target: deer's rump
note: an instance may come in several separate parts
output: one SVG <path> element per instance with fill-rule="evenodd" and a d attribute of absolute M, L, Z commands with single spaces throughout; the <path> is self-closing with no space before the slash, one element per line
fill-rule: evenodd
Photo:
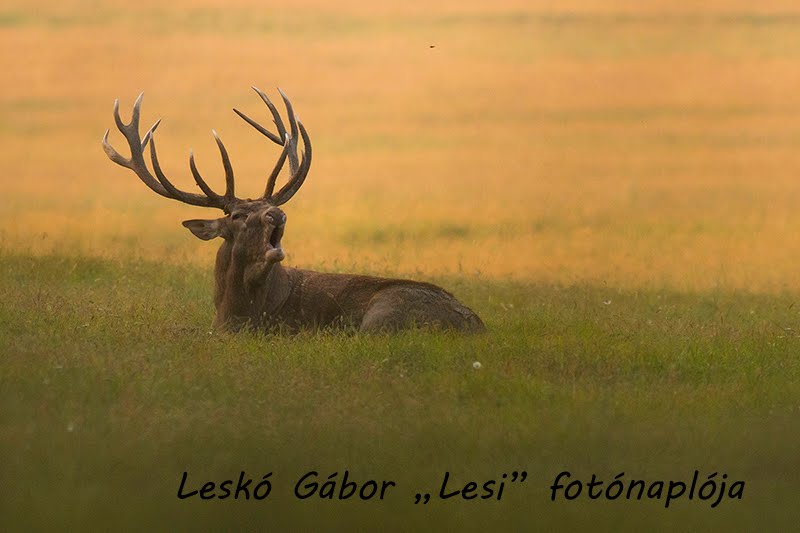
<path fill-rule="evenodd" d="M 353 328 L 363 332 L 389 332 L 414 327 L 437 329 L 449 329 L 471 332 L 485 331 L 485 327 L 480 318 L 470 309 L 458 301 L 452 294 L 433 284 L 408 280 L 391 279 L 359 275 L 333 274 L 287 268 L 291 285 L 289 296 L 276 317 L 280 323 L 299 329 L 310 327 L 317 328 Z"/>

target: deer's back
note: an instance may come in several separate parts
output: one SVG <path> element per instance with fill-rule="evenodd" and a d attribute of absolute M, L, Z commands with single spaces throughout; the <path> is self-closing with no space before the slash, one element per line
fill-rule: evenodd
<path fill-rule="evenodd" d="M 411 327 L 430 327 L 436 329 L 452 329 L 466 331 L 484 331 L 485 327 L 478 316 L 446 290 L 433 284 L 424 282 L 359 275 L 324 273 L 290 268 L 289 275 L 292 287 L 288 298 L 281 312 L 283 322 L 298 327 L 349 327 L 369 332 L 394 331 Z"/>

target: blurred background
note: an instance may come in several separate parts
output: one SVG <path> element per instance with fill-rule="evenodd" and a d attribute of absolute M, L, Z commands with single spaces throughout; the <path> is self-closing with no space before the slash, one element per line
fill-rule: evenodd
<path fill-rule="evenodd" d="M 800 289 L 800 179 L 800 10 L 790 1 L 746 2 L 460 0 L 437 2 L 265 2 L 260 0 L 131 2 L 6 0 L 0 12 L 0 180 L 5 205 L 0 215 L 0 246 L 6 250 L 196 263 L 210 268 L 217 245 L 197 241 L 179 224 L 182 219 L 220 216 L 212 210 L 188 207 L 155 195 L 132 173 L 109 162 L 101 148 L 102 132 L 111 127 L 111 143 L 126 153 L 111 114 L 115 97 L 126 121 L 138 92 L 145 91 L 142 127 L 163 116 L 157 137 L 164 171 L 181 188 L 196 191 L 186 163 L 190 146 L 207 181 L 222 189 L 222 169 L 210 130 L 216 128 L 230 151 L 240 196 L 257 196 L 279 150 L 230 112 L 234 106 L 267 125 L 269 113 L 249 86 L 256 85 L 277 99 L 276 85 L 286 91 L 311 135 L 315 158 L 306 185 L 286 207 L 289 220 L 285 241 L 290 266 L 405 275 L 462 275 L 561 283 L 600 283 L 623 287 L 728 288 L 770 292 Z"/>

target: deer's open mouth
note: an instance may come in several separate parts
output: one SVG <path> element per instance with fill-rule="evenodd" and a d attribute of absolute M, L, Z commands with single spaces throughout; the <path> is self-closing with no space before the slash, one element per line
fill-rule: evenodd
<path fill-rule="evenodd" d="M 274 227 L 268 240 L 270 248 L 281 248 L 281 241 L 284 231 L 285 224 L 281 224 Z"/>
<path fill-rule="evenodd" d="M 266 227 L 270 234 L 265 235 L 266 241 L 266 248 L 265 259 L 269 262 L 280 262 L 285 258 L 285 254 L 281 247 L 281 240 L 284 230 L 284 223 L 277 225 L 270 224 Z"/>

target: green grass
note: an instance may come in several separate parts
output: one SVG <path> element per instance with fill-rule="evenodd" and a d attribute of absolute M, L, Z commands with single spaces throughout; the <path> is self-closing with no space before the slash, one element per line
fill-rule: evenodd
<path fill-rule="evenodd" d="M 735 293 L 620 292 L 609 288 L 539 286 L 466 279 L 437 279 L 480 313 L 491 332 L 474 337 L 414 332 L 392 337 L 308 333 L 293 337 L 213 334 L 210 271 L 137 262 L 114 262 L 68 257 L 34 257 L 0 254 L 0 455 L 1 513 L 6 524 L 21 529 L 132 529 L 180 524 L 187 529 L 315 529 L 318 525 L 349 530 L 389 523 L 396 529 L 575 528 L 584 525 L 608 531 L 656 526 L 664 530 L 732 527 L 737 530 L 786 528 L 795 521 L 800 461 L 800 307 L 794 294 L 770 296 Z M 663 501 L 549 501 L 549 486 L 563 469 L 588 480 L 592 472 L 609 481 L 621 471 L 631 478 L 690 480 L 695 468 L 703 478 L 716 471 L 747 482 L 743 501 L 724 499 L 718 508 L 682 498 L 664 510 Z M 383 502 L 300 500 L 291 497 L 295 480 L 311 469 L 327 474 L 346 469 L 357 479 L 391 479 L 399 484 Z M 242 469 L 255 479 L 272 470 L 273 494 L 264 502 L 178 500 L 176 494 L 183 470 L 193 482 L 236 478 Z M 433 501 L 425 507 L 412 504 L 417 490 L 436 492 L 446 470 L 461 481 L 483 480 L 516 470 L 528 471 L 526 483 L 506 486 L 502 501 Z"/>

